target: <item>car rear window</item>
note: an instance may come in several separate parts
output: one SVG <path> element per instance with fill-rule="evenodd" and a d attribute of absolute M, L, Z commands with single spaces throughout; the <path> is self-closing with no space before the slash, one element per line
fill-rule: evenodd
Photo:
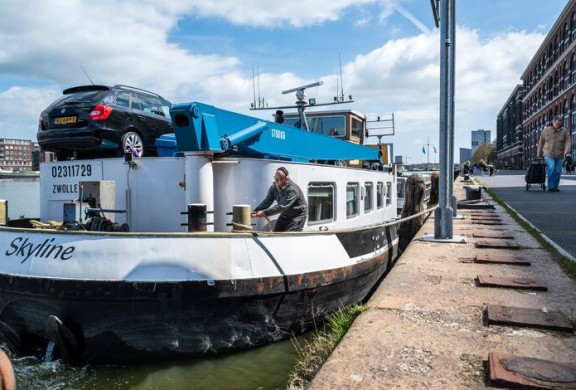
<path fill-rule="evenodd" d="M 102 95 L 105 94 L 101 91 L 90 91 L 88 92 L 84 92 L 67 95 L 63 96 L 63 97 L 52 104 L 51 107 L 63 105 L 77 104 L 82 103 L 96 103 L 101 101 Z"/>

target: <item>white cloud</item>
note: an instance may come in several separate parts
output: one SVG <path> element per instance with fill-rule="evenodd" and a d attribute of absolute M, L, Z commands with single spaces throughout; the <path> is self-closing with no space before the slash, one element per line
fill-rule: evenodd
<path fill-rule="evenodd" d="M 0 84 L 12 76 L 19 82 L 26 79 L 39 87 L 10 86 L 0 90 L 0 135 L 34 139 L 39 112 L 58 96 L 65 87 L 89 83 L 80 66 L 85 68 L 95 83 L 109 84 L 124 83 L 152 90 L 176 102 L 195 100 L 269 119 L 272 112 L 256 112 L 247 110 L 253 99 L 253 76 L 242 71 L 242 59 L 220 54 L 216 46 L 212 54 L 200 54 L 168 41 L 169 34 L 182 18 L 219 17 L 245 26 L 291 26 L 300 27 L 336 20 L 346 8 L 376 3 L 376 0 L 356 0 L 279 2 L 273 5 L 268 1 L 183 1 L 175 2 L 103 0 L 97 3 L 78 0 L 67 0 L 65 11 L 54 2 L 27 2 L 4 0 L 0 21 Z M 396 119 L 396 135 L 393 139 L 396 154 L 421 156 L 421 145 L 427 138 L 436 145 L 438 137 L 439 63 L 439 31 L 426 32 L 425 25 L 420 25 L 421 35 L 388 41 L 370 52 L 358 54 L 353 61 L 343 64 L 344 93 L 353 95 L 355 102 L 353 107 L 369 115 L 382 115 L 394 111 Z M 484 40 L 476 30 L 460 27 L 457 31 L 456 88 L 456 147 L 470 147 L 469 131 L 480 128 L 491 129 L 494 137 L 496 115 L 512 91 L 543 38 L 543 34 L 508 31 Z M 261 94 L 270 105 L 294 104 L 294 96 L 281 95 L 281 91 L 311 82 L 294 69 L 291 73 L 264 73 L 259 76 Z M 319 77 L 325 85 L 308 90 L 309 96 L 331 101 L 336 93 L 339 74 L 326 74 Z M 394 1 L 382 1 L 380 18 L 383 24 L 396 6 Z M 357 20 L 370 21 L 370 16 L 359 11 Z M 420 22 L 414 16 L 410 22 L 418 27 Z"/>
<path fill-rule="evenodd" d="M 39 115 L 43 109 L 60 95 L 52 88 L 37 88 L 17 87 L 12 87 L 5 91 L 0 92 L 0 137 L 5 132 L 4 136 L 14 138 L 31 139 L 35 141 Z"/>

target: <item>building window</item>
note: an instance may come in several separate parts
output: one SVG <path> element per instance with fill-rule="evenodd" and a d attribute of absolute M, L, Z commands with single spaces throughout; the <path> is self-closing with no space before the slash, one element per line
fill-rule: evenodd
<path fill-rule="evenodd" d="M 571 120 L 571 130 L 574 131 L 576 130 L 576 95 L 572 95 L 571 102 L 570 101 Z"/>

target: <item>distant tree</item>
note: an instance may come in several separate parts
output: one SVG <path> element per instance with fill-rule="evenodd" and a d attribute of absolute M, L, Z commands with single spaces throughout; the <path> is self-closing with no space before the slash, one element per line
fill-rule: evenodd
<path fill-rule="evenodd" d="M 472 163 L 475 164 L 479 162 L 482 158 L 487 164 L 495 164 L 497 159 L 496 146 L 496 142 L 494 141 L 489 144 L 483 144 L 478 147 L 474 153 L 471 160 Z"/>

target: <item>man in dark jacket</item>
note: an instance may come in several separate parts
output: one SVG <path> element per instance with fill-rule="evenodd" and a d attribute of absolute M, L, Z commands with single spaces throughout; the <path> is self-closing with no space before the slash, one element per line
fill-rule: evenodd
<path fill-rule="evenodd" d="M 274 232 L 291 231 L 301 231 L 305 223 L 307 216 L 307 203 L 302 191 L 295 183 L 290 180 L 287 168 L 281 167 L 276 170 L 274 177 L 274 182 L 270 188 L 265 198 L 254 210 L 253 216 L 260 217 L 266 217 L 280 213 L 274 228 Z M 276 202 L 274 206 L 271 205 Z"/>

